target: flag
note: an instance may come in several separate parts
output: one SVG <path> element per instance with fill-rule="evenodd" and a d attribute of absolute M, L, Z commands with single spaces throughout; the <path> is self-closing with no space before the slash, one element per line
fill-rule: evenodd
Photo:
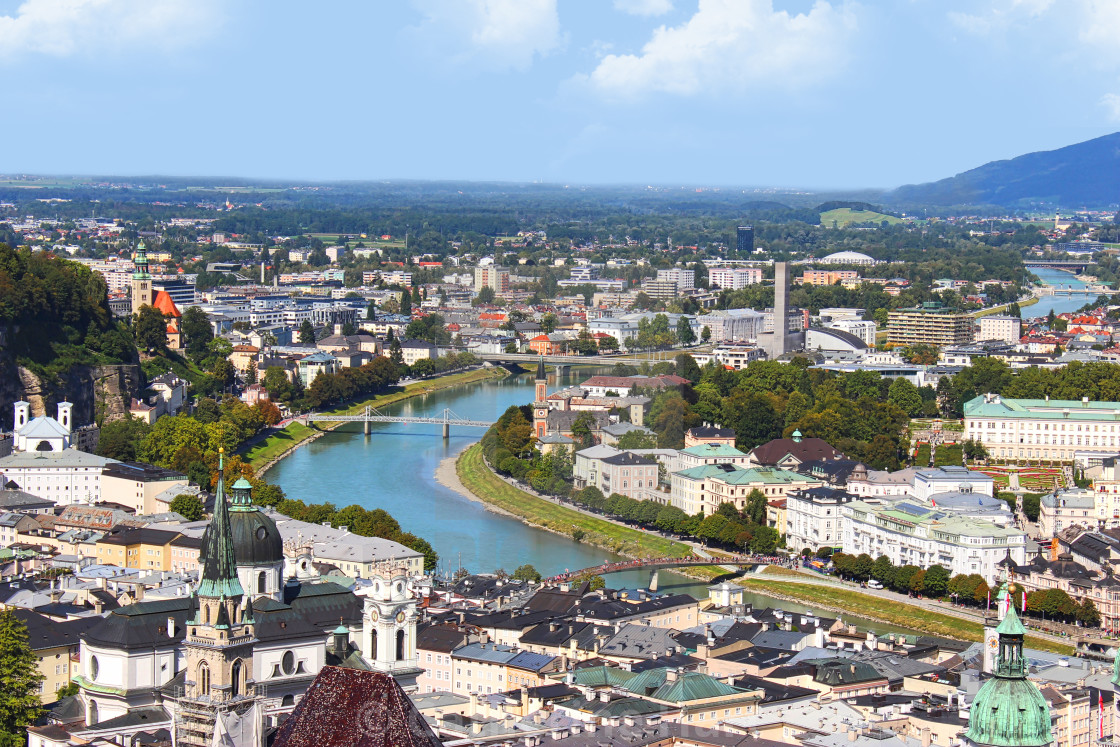
<path fill-rule="evenodd" d="M 987 592 L 986 611 L 990 611 L 991 607 L 990 602 L 991 604 L 991 598 L 990 587 Z"/>
<path fill-rule="evenodd" d="M 1099 725 L 1099 739 L 1103 739 L 1105 735 L 1104 732 L 1104 712 L 1103 695 L 1099 690 L 1098 695 Z"/>
<path fill-rule="evenodd" d="M 1022 594 L 1021 603 L 1021 611 L 1024 615 L 1026 611 L 1027 599 L 1027 594 L 1025 589 Z"/>

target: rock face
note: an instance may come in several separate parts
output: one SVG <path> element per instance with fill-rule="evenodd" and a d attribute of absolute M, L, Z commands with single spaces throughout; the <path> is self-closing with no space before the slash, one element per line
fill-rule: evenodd
<path fill-rule="evenodd" d="M 45 381 L 29 369 L 9 361 L 0 366 L 0 430 L 9 430 L 12 424 L 13 403 L 22 399 L 31 403 L 32 416 L 55 415 L 57 402 L 68 401 L 74 404 L 73 416 L 75 425 L 102 424 L 127 417 L 131 399 L 142 391 L 143 379 L 140 366 L 135 364 L 96 366 L 74 366 L 61 378 Z"/>

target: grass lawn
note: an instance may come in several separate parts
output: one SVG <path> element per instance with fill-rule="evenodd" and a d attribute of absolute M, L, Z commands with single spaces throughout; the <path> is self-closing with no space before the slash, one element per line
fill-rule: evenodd
<path fill-rule="evenodd" d="M 955 617 L 911 604 L 864 594 L 851 590 L 805 584 L 795 584 L 784 581 L 749 578 L 738 582 L 749 590 L 793 598 L 809 604 L 832 607 L 857 615 L 947 638 L 980 642 L 984 629 L 980 623 Z M 1074 654 L 1073 646 L 1053 642 L 1028 635 L 1025 642 L 1028 647 L 1065 654 Z"/>
<path fill-rule="evenodd" d="M 903 221 L 896 217 L 872 211 L 857 211 L 850 208 L 838 208 L 820 214 L 820 225 L 825 228 L 831 228 L 835 221 L 837 228 L 843 228 L 853 223 L 880 223 L 885 220 L 892 225 L 898 224 Z"/>
<path fill-rule="evenodd" d="M 458 385 L 466 384 L 506 375 L 505 370 L 498 368 L 482 368 L 413 383 L 390 393 L 377 396 L 341 409 L 334 409 L 327 412 L 343 415 L 360 413 L 367 406 L 380 407 L 419 395 Z M 250 463 L 254 470 L 258 470 L 263 466 L 293 447 L 313 437 L 316 433 L 337 425 L 330 423 L 321 423 L 317 429 L 294 422 L 247 450 L 243 455 L 244 460 Z"/>
<path fill-rule="evenodd" d="M 618 525 L 542 499 L 510 485 L 493 473 L 483 459 L 481 445 L 475 444 L 464 451 L 456 463 L 457 474 L 463 485 L 482 501 L 512 514 L 531 524 L 571 536 L 577 528 L 585 533 L 582 541 L 631 557 L 674 557 L 690 555 L 692 551 L 689 546 L 654 534 Z"/>

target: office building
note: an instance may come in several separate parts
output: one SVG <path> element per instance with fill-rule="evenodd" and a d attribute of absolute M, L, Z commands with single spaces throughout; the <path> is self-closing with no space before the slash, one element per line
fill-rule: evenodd
<path fill-rule="evenodd" d="M 737 239 L 736 247 L 739 253 L 752 253 L 754 250 L 754 232 L 753 225 L 737 226 Z"/>
<path fill-rule="evenodd" d="M 955 312 L 938 302 L 927 302 L 919 307 L 890 311 L 888 319 L 888 339 L 892 344 L 907 345 L 925 344 L 939 347 L 966 344 L 973 341 L 974 320 L 969 314 Z"/>

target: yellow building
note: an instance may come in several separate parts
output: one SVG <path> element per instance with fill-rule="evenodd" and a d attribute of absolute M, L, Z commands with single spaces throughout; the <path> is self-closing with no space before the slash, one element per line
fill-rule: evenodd
<path fill-rule="evenodd" d="M 98 563 L 130 568 L 167 571 L 172 570 L 172 542 L 181 535 L 177 532 L 147 528 L 137 528 L 106 535 L 96 543 Z"/>
<path fill-rule="evenodd" d="M 13 607 L 13 614 L 27 627 L 29 644 L 37 659 L 38 669 L 44 678 L 40 688 L 40 698 L 43 703 L 55 702 L 57 690 L 70 683 L 72 676 L 79 674 L 79 659 L 80 637 L 83 632 L 102 622 L 100 617 L 94 616 L 72 620 L 58 621 L 31 610 Z"/>

